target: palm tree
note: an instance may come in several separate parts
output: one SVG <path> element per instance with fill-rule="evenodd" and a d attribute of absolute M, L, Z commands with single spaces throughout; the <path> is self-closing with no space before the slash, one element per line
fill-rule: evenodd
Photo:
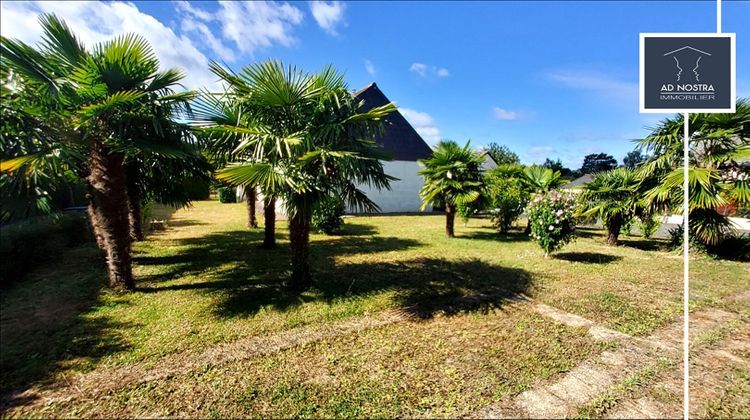
<path fill-rule="evenodd" d="M 537 165 L 524 167 L 523 171 L 526 185 L 530 193 L 547 192 L 559 187 L 563 184 L 563 180 L 561 178 L 561 173 L 546 167 Z"/>
<path fill-rule="evenodd" d="M 110 287 L 121 290 L 132 290 L 135 285 L 131 270 L 130 257 L 131 244 L 129 214 L 129 200 L 125 167 L 127 154 L 140 150 L 158 151 L 158 140 L 139 137 L 130 122 L 150 114 L 155 106 L 168 106 L 171 110 L 183 108 L 193 96 L 192 92 L 175 93 L 172 88 L 183 78 L 182 72 L 173 69 L 159 72 L 159 62 L 149 44 L 140 36 L 129 34 L 98 44 L 89 52 L 65 23 L 54 15 L 47 14 L 40 17 L 44 38 L 37 49 L 17 40 L 1 38 L 0 49 L 4 60 L 19 76 L 24 84 L 38 94 L 40 106 L 63 121 L 67 135 L 50 138 L 32 153 L 3 162 L 1 170 L 9 172 L 25 171 L 42 160 L 65 153 L 77 156 L 78 160 L 65 163 L 72 168 L 83 162 L 80 175 L 85 177 L 89 194 L 89 217 L 99 245 L 107 258 Z M 151 118 L 154 124 L 171 123 L 170 119 Z"/>
<path fill-rule="evenodd" d="M 312 75 L 277 61 L 267 61 L 244 67 L 239 74 L 234 74 L 213 63 L 212 68 L 230 88 L 228 96 L 242 104 L 245 113 L 241 123 L 219 125 L 213 122 L 211 112 L 201 117 L 205 131 L 240 138 L 235 154 L 239 161 L 218 172 L 217 177 L 232 184 L 257 186 L 266 195 L 280 198 L 289 217 L 290 241 L 292 273 L 289 286 L 300 291 L 312 286 L 309 262 L 309 236 L 313 209 L 325 198 L 332 195 L 342 197 L 351 209 L 371 212 L 380 210 L 358 187 L 365 184 L 378 189 L 388 188 L 392 177 L 385 174 L 381 160 L 385 155 L 373 140 L 385 117 L 396 108 L 390 104 L 359 113 L 361 105 L 348 89 L 341 74 L 330 66 Z"/>
<path fill-rule="evenodd" d="M 642 196 L 638 189 L 641 184 L 641 180 L 633 169 L 617 168 L 595 174 L 593 180 L 584 186 L 580 198 L 583 205 L 581 215 L 588 217 L 595 216 L 601 219 L 608 231 L 607 241 L 608 245 L 617 245 L 621 228 L 642 212 L 643 207 Z"/>
<path fill-rule="evenodd" d="M 561 177 L 561 172 L 553 169 L 538 165 L 533 165 L 522 168 L 522 175 L 521 179 L 528 193 L 532 195 L 542 194 L 558 188 L 564 183 Z M 528 220 L 525 232 L 528 235 L 531 231 L 531 220 Z"/>
<path fill-rule="evenodd" d="M 55 136 L 60 136 L 67 128 L 63 120 L 56 118 L 56 114 L 47 112 L 38 104 L 37 93 L 25 87 L 18 76 L 3 63 L 0 69 L 2 80 L 0 87 L 0 118 L 2 122 L 0 134 L 0 163 L 15 158 L 33 154 L 43 146 L 50 143 Z M 28 160 L 24 171 L 0 171 L 0 223 L 8 223 L 36 216 L 46 215 L 58 210 L 51 195 L 67 187 L 67 183 L 72 181 L 74 173 L 61 167 L 63 162 L 70 161 L 73 156 L 51 154 L 42 159 Z"/>
<path fill-rule="evenodd" d="M 213 63 L 210 68 L 220 78 L 233 81 L 234 85 L 228 83 L 228 92 L 203 92 L 194 105 L 193 124 L 198 134 L 207 141 L 206 150 L 213 165 L 218 168 L 226 167 L 228 163 L 241 161 L 256 162 L 268 159 L 272 160 L 277 149 L 271 148 L 262 151 L 266 154 L 259 158 L 253 152 L 239 147 L 255 129 L 257 123 L 255 118 L 263 110 L 252 108 L 248 100 L 250 88 L 239 78 L 229 71 Z M 273 192 L 258 185 L 244 184 L 246 202 L 248 207 L 248 227 L 257 228 L 255 204 L 257 200 L 258 190 L 263 195 L 264 235 L 262 248 L 268 249 L 275 248 L 276 198 Z M 253 109 L 252 115 L 249 109 Z"/>
<path fill-rule="evenodd" d="M 457 205 L 471 203 L 480 198 L 483 188 L 482 175 L 483 154 L 478 153 L 471 149 L 469 141 L 462 147 L 453 141 L 441 141 L 437 145 L 430 158 L 419 160 L 423 167 L 419 174 L 424 177 L 424 184 L 419 192 L 423 201 L 422 210 L 429 205 L 437 206 L 444 205 L 446 214 L 446 237 L 454 238 L 454 224 Z"/>
<path fill-rule="evenodd" d="M 254 229 L 259 227 L 257 222 L 256 211 L 257 192 L 256 188 L 248 186 L 244 191 L 244 195 L 247 206 L 248 214 L 248 222 L 247 224 L 248 228 Z"/>
<path fill-rule="evenodd" d="M 690 187 L 689 205 L 690 211 L 690 229 L 693 236 L 705 245 L 717 245 L 731 230 L 730 222 L 721 209 L 729 205 L 746 206 L 750 205 L 750 173 L 746 162 L 750 154 L 750 102 L 746 99 L 738 99 L 735 113 L 707 114 L 698 113 L 690 115 L 689 133 L 690 149 L 688 174 Z M 652 155 L 638 170 L 641 177 L 648 181 L 650 187 L 645 196 L 647 204 L 653 209 L 661 209 L 681 212 L 684 194 L 682 189 L 683 177 L 683 146 L 684 136 L 683 115 L 663 120 L 640 145 Z"/>

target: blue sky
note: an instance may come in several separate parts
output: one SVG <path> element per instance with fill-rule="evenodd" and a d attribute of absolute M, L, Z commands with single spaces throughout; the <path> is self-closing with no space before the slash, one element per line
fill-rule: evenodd
<path fill-rule="evenodd" d="M 660 116 L 638 114 L 638 32 L 713 32 L 716 28 L 714 1 L 659 2 L 483 2 L 463 3 L 441 2 L 268 3 L 212 2 L 2 3 L 1 34 L 33 42 L 40 36 L 35 16 L 44 10 L 60 14 L 89 45 L 125 31 L 141 32 L 153 44 L 164 65 L 182 67 L 189 73 L 188 86 L 194 88 L 215 83 L 205 64 L 212 58 L 235 68 L 261 59 L 276 58 L 312 71 L 330 62 L 345 72 L 351 88 L 361 88 L 374 80 L 431 145 L 442 137 L 462 141 L 469 139 L 478 147 L 493 141 L 510 146 L 527 163 L 542 163 L 546 157 L 561 159 L 568 167 L 577 168 L 587 153 L 606 152 L 620 160 L 634 146 L 630 139 L 642 137 Z M 737 75 L 739 95 L 750 95 L 750 2 L 723 1 L 723 32 L 737 32 Z"/>

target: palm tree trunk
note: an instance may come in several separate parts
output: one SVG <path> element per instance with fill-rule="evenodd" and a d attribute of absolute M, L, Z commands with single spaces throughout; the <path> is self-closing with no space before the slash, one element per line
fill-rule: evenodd
<path fill-rule="evenodd" d="M 112 153 L 101 141 L 94 141 L 90 152 L 88 165 L 90 172 L 87 179 L 91 196 L 91 203 L 89 207 L 92 225 L 99 231 L 107 260 L 110 288 L 122 291 L 134 289 L 135 285 L 132 275 L 130 257 L 131 245 L 129 215 L 129 204 L 126 180 L 123 164 L 124 155 L 120 153 Z"/>
<path fill-rule="evenodd" d="M 255 188 L 245 187 L 245 196 L 247 205 L 248 215 L 248 228 L 258 228 L 258 225 L 256 215 L 256 206 L 257 194 Z"/>
<path fill-rule="evenodd" d="M 445 210 L 446 212 L 446 237 L 450 238 L 454 238 L 455 213 L 455 209 L 453 205 L 446 204 Z"/>
<path fill-rule="evenodd" d="M 140 241 L 144 240 L 143 225 L 142 205 L 140 191 L 136 188 L 128 189 L 129 197 L 129 218 L 130 236 L 133 241 Z"/>
<path fill-rule="evenodd" d="M 273 248 L 276 246 L 275 235 L 275 210 L 276 198 L 271 196 L 264 198 L 264 237 L 263 248 Z"/>
<path fill-rule="evenodd" d="M 623 220 L 621 216 L 612 217 L 607 225 L 608 232 L 607 241 L 608 245 L 618 245 L 618 238 L 623 224 Z"/>
<path fill-rule="evenodd" d="M 304 212 L 299 211 L 289 221 L 292 274 L 290 282 L 290 287 L 295 290 L 306 290 L 312 286 L 312 278 L 310 273 L 309 258 L 309 236 L 311 224 L 310 217 Z"/>
<path fill-rule="evenodd" d="M 87 182 L 86 189 L 87 187 L 87 192 L 86 197 L 88 201 L 87 212 L 92 231 L 98 247 L 106 259 L 107 250 L 107 246 L 104 240 L 104 237 L 102 233 L 102 228 L 98 222 L 96 215 L 97 211 L 96 203 L 93 199 L 93 187 Z"/>

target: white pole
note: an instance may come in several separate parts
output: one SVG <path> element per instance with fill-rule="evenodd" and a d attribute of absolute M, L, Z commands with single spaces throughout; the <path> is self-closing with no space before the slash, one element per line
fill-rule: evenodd
<path fill-rule="evenodd" d="M 684 265 L 683 270 L 684 274 L 683 285 L 683 318 L 684 326 L 683 333 L 684 395 L 684 407 L 683 412 L 685 420 L 689 420 L 689 137 L 689 113 L 684 113 L 684 134 L 683 138 L 684 142 L 684 169 L 683 190 L 684 194 L 683 207 L 683 215 L 684 219 L 683 228 L 683 253 Z"/>
<path fill-rule="evenodd" d="M 722 5 L 721 0 L 717 0 L 716 5 L 716 32 L 721 34 L 722 30 Z"/>

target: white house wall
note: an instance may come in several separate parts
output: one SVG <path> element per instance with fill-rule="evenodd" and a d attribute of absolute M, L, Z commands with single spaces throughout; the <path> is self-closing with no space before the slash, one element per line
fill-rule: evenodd
<path fill-rule="evenodd" d="M 383 165 L 386 174 L 393 176 L 400 180 L 390 182 L 391 190 L 378 191 L 377 189 L 361 186 L 360 189 L 366 193 L 366 195 L 378 205 L 383 213 L 412 212 L 419 212 L 422 202 L 418 193 L 423 184 L 423 178 L 417 173 L 422 169 L 416 161 L 384 161 Z M 424 210 L 430 211 L 429 206 Z"/>
<path fill-rule="evenodd" d="M 399 180 L 390 182 L 391 190 L 379 190 L 365 186 L 360 186 L 361 190 L 380 207 L 382 213 L 419 212 L 422 202 L 418 193 L 423 184 L 423 179 L 417 172 L 422 169 L 416 161 L 384 161 L 383 165 L 386 174 L 396 177 Z M 237 189 L 237 201 L 241 203 L 244 199 L 244 190 L 240 185 Z M 283 217 L 283 206 L 277 201 L 277 214 Z M 258 209 L 262 209 L 262 195 L 258 193 Z M 431 207 L 427 207 L 424 211 L 430 211 Z M 351 209 L 347 209 L 347 213 L 352 213 Z"/>

